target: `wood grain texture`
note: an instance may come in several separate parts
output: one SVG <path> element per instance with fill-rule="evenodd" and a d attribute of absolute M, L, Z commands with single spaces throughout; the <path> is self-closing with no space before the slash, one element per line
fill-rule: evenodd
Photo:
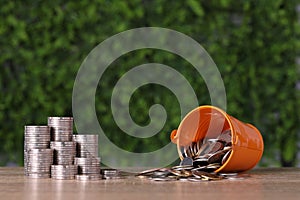
<path fill-rule="evenodd" d="M 295 199 L 300 200 L 300 168 L 259 168 L 246 173 L 251 176 L 241 180 L 226 180 L 206 182 L 182 182 L 178 181 L 166 182 L 156 182 L 132 177 L 124 179 L 114 180 L 106 180 L 85 182 L 73 180 L 62 181 L 49 179 L 32 179 L 28 178 L 23 175 L 23 168 L 10 168 L 2 167 L 0 170 L 0 200 L 16 199 L 45 200 L 51 199 L 60 200 L 69 200 L 80 199 L 84 200 L 101 199 L 140 199 L 144 200 L 151 199 L 178 199 L 183 200 L 206 199 L 212 200 L 217 199 L 223 200 L 228 199 L 232 200 L 237 199 L 249 199 L 253 200 L 266 199 L 282 199 L 286 200 Z"/>

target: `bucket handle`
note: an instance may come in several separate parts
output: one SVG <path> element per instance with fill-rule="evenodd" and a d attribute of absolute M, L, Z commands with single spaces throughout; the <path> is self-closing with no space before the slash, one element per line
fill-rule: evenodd
<path fill-rule="evenodd" d="M 170 135 L 170 137 L 171 141 L 175 144 L 177 144 L 177 129 L 176 129 L 172 131 Z"/>

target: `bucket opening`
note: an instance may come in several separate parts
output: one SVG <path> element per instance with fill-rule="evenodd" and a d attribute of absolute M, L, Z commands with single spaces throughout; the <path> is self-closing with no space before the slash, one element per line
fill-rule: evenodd
<path fill-rule="evenodd" d="M 217 138 L 220 134 L 226 130 L 232 129 L 228 119 L 226 113 L 220 110 L 215 108 L 202 106 L 200 110 L 200 107 L 199 107 L 191 111 L 182 121 L 179 126 L 179 128 L 176 132 L 174 131 L 172 132 L 171 137 L 172 141 L 180 146 L 186 146 L 192 143 L 192 142 L 196 142 L 205 138 L 211 139 L 213 138 Z"/>

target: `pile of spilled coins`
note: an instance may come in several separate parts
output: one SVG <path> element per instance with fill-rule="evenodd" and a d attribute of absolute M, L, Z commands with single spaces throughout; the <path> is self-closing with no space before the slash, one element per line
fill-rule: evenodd
<path fill-rule="evenodd" d="M 231 179 L 235 180 L 239 179 L 243 179 L 249 175 L 234 173 L 223 173 L 207 172 L 217 168 L 214 166 L 209 166 L 205 168 L 200 167 L 196 168 L 191 165 L 184 165 L 182 166 L 178 165 L 180 166 L 176 166 L 169 168 L 158 168 L 147 170 L 144 171 L 137 174 L 136 176 L 142 179 L 145 179 L 155 181 L 191 181 L 195 182 L 206 181 L 212 181 L 226 179 Z"/>
<path fill-rule="evenodd" d="M 226 179 L 224 178 L 233 179 L 237 179 L 243 178 L 236 173 L 214 173 L 219 168 L 226 162 L 230 155 L 232 150 L 231 134 L 231 130 L 226 130 L 220 134 L 217 138 L 210 139 L 208 138 L 194 142 L 187 146 L 183 147 L 182 156 L 183 158 L 179 166 L 175 166 L 170 168 L 157 168 L 144 171 L 137 174 L 137 176 L 141 178 L 145 178 L 156 181 L 170 181 L 174 180 L 187 181 L 208 181 Z"/>

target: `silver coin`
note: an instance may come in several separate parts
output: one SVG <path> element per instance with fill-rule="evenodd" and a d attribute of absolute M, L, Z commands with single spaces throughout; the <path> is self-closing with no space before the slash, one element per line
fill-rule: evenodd
<path fill-rule="evenodd" d="M 221 166 L 220 163 L 210 163 L 212 164 L 208 164 L 206 167 L 206 168 L 210 168 L 217 169 Z"/>
<path fill-rule="evenodd" d="M 170 172 L 176 176 L 183 177 L 190 177 L 192 174 L 193 173 L 189 170 L 177 170 L 171 169 Z"/>
<path fill-rule="evenodd" d="M 74 164 L 73 160 L 55 160 L 57 161 L 53 162 L 53 164 L 58 165 L 70 165 Z"/>
<path fill-rule="evenodd" d="M 177 180 L 175 178 L 167 177 L 151 177 L 150 180 L 155 181 L 172 181 Z"/>
<path fill-rule="evenodd" d="M 72 141 L 72 134 L 71 133 L 66 135 L 58 134 L 54 134 L 56 133 L 52 134 L 51 139 L 51 140 L 56 141 Z"/>
<path fill-rule="evenodd" d="M 50 144 L 51 146 L 56 147 L 72 147 L 76 146 L 76 143 L 72 141 L 51 141 Z"/>
<path fill-rule="evenodd" d="M 183 158 L 183 159 L 180 163 L 181 166 L 186 165 L 193 165 L 193 159 L 189 157 L 187 157 Z"/>
<path fill-rule="evenodd" d="M 214 143 L 219 142 L 219 139 L 210 138 L 208 139 L 204 142 L 209 142 Z"/>
<path fill-rule="evenodd" d="M 230 146 L 225 146 L 223 150 L 226 151 L 232 150 L 232 147 Z"/>
<path fill-rule="evenodd" d="M 197 167 L 192 169 L 191 171 L 206 171 L 207 167 L 208 166 L 200 166 L 202 167 Z"/>
<path fill-rule="evenodd" d="M 29 173 L 25 175 L 28 177 L 31 178 L 39 179 L 50 178 L 50 173 Z"/>
<path fill-rule="evenodd" d="M 75 165 L 52 165 L 52 167 L 51 165 L 52 169 L 56 170 L 60 169 L 58 170 L 66 170 L 64 169 L 69 170 L 76 169 L 77 166 Z"/>
<path fill-rule="evenodd" d="M 79 175 L 75 175 L 75 179 L 81 181 L 97 181 L 102 179 L 102 175 L 100 174 L 83 174 Z"/>
<path fill-rule="evenodd" d="M 209 164 L 219 162 L 221 162 L 222 159 L 225 154 L 225 152 L 221 150 L 222 151 L 218 151 L 213 154 L 208 158 L 208 162 Z"/>
<path fill-rule="evenodd" d="M 99 164 L 101 160 L 100 157 L 96 157 L 82 158 L 77 157 L 74 159 L 74 163 L 80 165 L 87 165 L 87 164 L 91 165 L 95 164 Z"/>
<path fill-rule="evenodd" d="M 103 169 L 102 171 L 101 169 L 101 174 L 105 176 L 109 175 L 110 176 L 118 176 L 120 173 L 120 171 L 116 169 Z"/>
<path fill-rule="evenodd" d="M 50 137 L 48 138 L 41 138 L 34 137 L 30 138 L 24 138 L 25 145 L 27 143 L 45 143 L 49 144 L 50 142 Z"/>
<path fill-rule="evenodd" d="M 197 142 L 193 142 L 192 146 L 193 156 L 194 157 L 198 155 L 198 151 L 199 151 L 198 147 L 199 147 Z"/>
<path fill-rule="evenodd" d="M 25 132 L 30 131 L 45 131 L 45 132 L 50 130 L 50 127 L 48 126 L 31 125 L 26 125 L 25 127 L 24 125 L 24 130 Z"/>
<path fill-rule="evenodd" d="M 50 132 L 51 134 L 60 135 L 73 135 L 73 129 L 70 127 L 51 127 Z M 72 137 L 73 139 L 73 136 Z"/>
<path fill-rule="evenodd" d="M 206 166 L 208 163 L 208 158 L 206 158 L 202 156 L 203 157 L 199 157 L 193 160 L 193 165 L 197 167 L 198 166 Z"/>
<path fill-rule="evenodd" d="M 30 157 L 27 157 L 28 162 L 29 160 L 29 164 L 32 163 L 42 163 L 40 164 L 45 163 L 46 164 L 47 163 L 51 163 L 53 161 L 52 157 L 48 158 L 38 158 L 32 157 L 34 158 Z"/>
<path fill-rule="evenodd" d="M 44 155 L 42 154 L 48 155 L 52 155 L 53 153 L 53 149 L 30 149 L 27 151 L 28 155 L 32 154 L 37 155 Z"/>
<path fill-rule="evenodd" d="M 39 141 L 41 142 L 29 141 L 30 142 L 25 141 L 25 145 L 28 146 L 43 146 L 48 145 L 49 147 L 50 142 L 48 141 Z"/>
<path fill-rule="evenodd" d="M 80 157 L 84 158 L 95 157 L 99 157 L 98 154 L 98 152 L 77 152 L 77 156 Z"/>
<path fill-rule="evenodd" d="M 205 181 L 201 178 L 193 177 L 189 177 L 188 176 L 187 181 L 196 182 L 202 182 Z"/>
<path fill-rule="evenodd" d="M 54 121 L 68 121 L 66 122 L 72 121 L 73 123 L 73 117 L 48 117 L 48 122 L 51 121 L 49 122 Z"/>
<path fill-rule="evenodd" d="M 60 176 L 52 176 L 51 174 L 51 178 L 53 179 L 60 180 L 71 180 L 75 179 L 75 175 Z"/>
<path fill-rule="evenodd" d="M 226 160 L 227 161 L 231 154 L 231 150 L 230 150 L 226 153 L 225 154 L 222 159 L 221 162 L 222 165 L 225 164 Z"/>
<path fill-rule="evenodd" d="M 232 176 L 236 176 L 239 174 L 237 173 L 219 173 L 219 175 L 226 177 Z"/>
<path fill-rule="evenodd" d="M 166 171 L 158 171 L 152 172 L 154 173 L 150 176 L 155 177 L 164 177 L 168 176 L 171 172 L 168 170 L 164 170 Z"/>
<path fill-rule="evenodd" d="M 73 137 L 74 141 L 87 143 L 90 142 L 94 143 L 98 143 L 98 135 L 96 134 L 76 134 L 78 135 L 73 135 Z"/>
<path fill-rule="evenodd" d="M 82 166 L 78 166 L 78 173 L 81 174 L 100 174 L 100 170 L 101 171 L 100 167 L 93 167 L 89 166 L 89 167 Z"/>
<path fill-rule="evenodd" d="M 152 174 L 157 171 L 163 171 L 167 168 L 151 168 L 153 169 L 148 169 L 138 173 L 137 176 L 151 175 Z"/>

